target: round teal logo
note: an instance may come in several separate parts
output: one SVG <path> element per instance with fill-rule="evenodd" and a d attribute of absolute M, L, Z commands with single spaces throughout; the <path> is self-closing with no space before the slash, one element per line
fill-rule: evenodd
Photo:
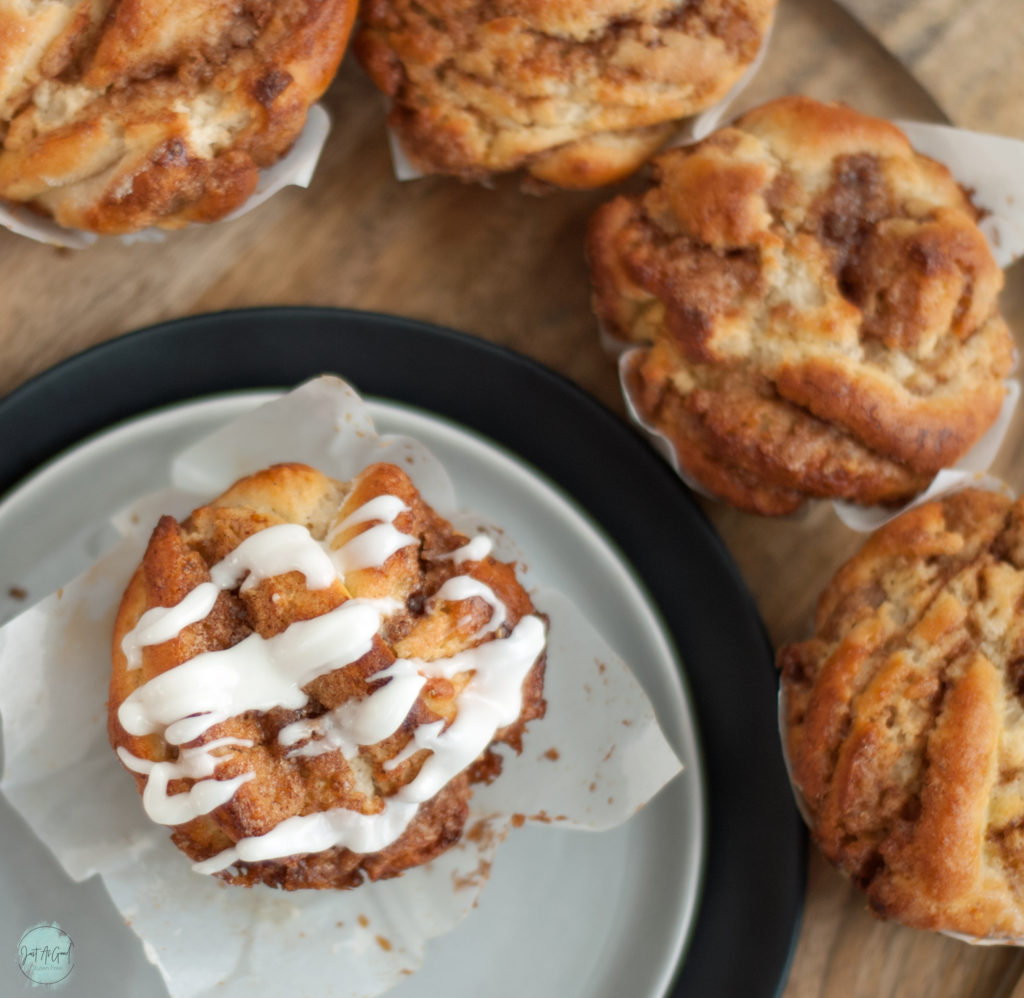
<path fill-rule="evenodd" d="M 73 968 L 73 944 L 69 935 L 55 923 L 41 923 L 24 931 L 18 943 L 18 962 L 20 970 L 33 985 L 50 986 L 59 984 L 68 978 Z"/>

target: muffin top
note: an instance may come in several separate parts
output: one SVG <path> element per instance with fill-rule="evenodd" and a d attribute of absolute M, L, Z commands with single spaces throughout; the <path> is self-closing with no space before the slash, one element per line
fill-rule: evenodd
<path fill-rule="evenodd" d="M 789 97 L 758 107 L 693 147 L 670 150 L 656 160 L 654 184 L 642 195 L 617 197 L 596 212 L 587 238 L 596 313 L 614 337 L 644 345 L 627 363 L 626 384 L 640 415 L 671 439 L 683 468 L 711 492 L 742 509 L 767 514 L 789 513 L 809 497 L 836 498 L 867 504 L 900 502 L 921 491 L 936 470 L 954 464 L 997 418 L 1005 393 L 1004 378 L 1013 366 L 1013 339 L 996 306 L 1003 277 L 977 224 L 978 212 L 945 167 L 915 152 L 897 127 L 842 106 Z"/>
<path fill-rule="evenodd" d="M 5 30 L 0 33 L 0 198 L 26 203 L 65 226 L 114 235 L 154 225 L 169 228 L 218 219 L 243 204 L 256 186 L 259 168 L 273 164 L 289 150 L 305 123 L 307 111 L 333 77 L 346 45 L 355 11 L 355 0 L 258 0 L 168 3 L 163 0 L 96 0 L 27 4 L 1 0 Z"/>
<path fill-rule="evenodd" d="M 370 0 L 363 7 L 354 49 L 378 87 L 394 100 L 389 122 L 413 164 L 423 172 L 450 174 L 472 181 L 523 168 L 536 179 L 569 188 L 591 187 L 617 180 L 636 169 L 666 141 L 678 121 L 719 101 L 755 57 L 772 18 L 776 0 L 605 0 L 586 4 L 571 0 L 425 0 Z"/>
<path fill-rule="evenodd" d="M 162 517 L 122 601 L 115 627 L 108 723 L 110 742 L 135 778 L 150 818 L 174 828 L 173 841 L 204 871 L 236 884 L 264 883 L 289 889 L 355 886 L 425 862 L 454 843 L 461 835 L 472 781 L 496 776 L 501 760 L 490 749 L 498 741 L 518 748 L 526 722 L 545 713 L 542 693 L 546 627 L 509 565 L 491 558 L 487 538 L 467 539 L 424 503 L 408 477 L 396 465 L 373 464 L 349 483 L 340 483 L 305 465 L 285 464 L 249 476 L 181 523 Z"/>
<path fill-rule="evenodd" d="M 795 788 L 804 802 L 813 834 L 826 856 L 855 880 L 877 913 L 912 926 L 990 938 L 1024 938 L 1024 617 L 1024 502 L 980 490 L 969 490 L 912 509 L 881 528 L 837 574 L 820 597 L 813 638 L 782 648 L 783 733 Z"/>

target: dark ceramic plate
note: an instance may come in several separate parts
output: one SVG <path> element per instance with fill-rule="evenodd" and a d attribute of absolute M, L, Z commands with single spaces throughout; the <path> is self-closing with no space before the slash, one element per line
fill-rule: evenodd
<path fill-rule="evenodd" d="M 697 718 L 706 791 L 707 850 L 702 893 L 685 954 L 670 996 L 765 998 L 779 994 L 784 986 L 804 894 L 805 840 L 779 751 L 776 723 L 776 680 L 771 651 L 754 605 L 722 543 L 678 478 L 630 427 L 563 378 L 517 354 L 452 331 L 396 317 L 340 310 L 279 308 L 196 316 L 146 329 L 102 345 L 58 365 L 0 401 L 0 493 L 6 492 L 45 462 L 111 426 L 163 406 L 231 391 L 289 387 L 322 372 L 339 373 L 366 395 L 416 407 L 481 433 L 529 464 L 576 501 L 632 565 L 661 616 L 685 666 L 690 699 Z"/>

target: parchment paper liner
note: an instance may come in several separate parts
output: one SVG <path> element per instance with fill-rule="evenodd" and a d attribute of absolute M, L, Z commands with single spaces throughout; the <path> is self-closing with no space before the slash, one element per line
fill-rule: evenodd
<path fill-rule="evenodd" d="M 330 118 L 322 105 L 313 105 L 308 112 L 306 124 L 288 154 L 273 166 L 261 171 L 256 190 L 243 205 L 219 221 L 225 221 L 240 217 L 257 207 L 286 186 L 308 187 L 330 129 Z M 100 237 L 95 233 L 64 227 L 22 205 L 4 202 L 0 206 L 0 226 L 38 242 L 74 249 L 83 249 L 94 244 Z M 168 231 L 153 226 L 118 238 L 127 245 L 137 242 L 159 242 L 167 237 Z"/>
<path fill-rule="evenodd" d="M 425 941 L 452 929 L 474 905 L 488 861 L 514 815 L 537 816 L 557 826 L 602 830 L 624 822 L 681 769 L 658 727 L 649 702 L 630 672 L 566 597 L 535 584 L 526 568 L 524 580 L 551 623 L 545 692 L 549 716 L 529 727 L 522 756 L 506 755 L 502 778 L 475 791 L 468 828 L 487 829 L 430 864 L 395 879 L 344 892 L 228 888 L 213 879 L 191 872 L 186 858 L 168 841 L 168 830 L 147 820 L 133 784 L 106 743 L 105 702 L 109 677 L 109 636 L 121 591 L 139 559 L 158 512 L 183 516 L 243 474 L 282 459 L 305 461 L 346 480 L 373 460 L 392 460 L 407 470 L 429 503 L 472 533 L 480 526 L 479 516 L 455 514 L 452 486 L 436 459 L 422 446 L 404 437 L 377 437 L 366 409 L 352 390 L 336 378 L 319 378 L 233 422 L 181 454 L 172 465 L 173 488 L 142 500 L 113 518 L 124 536 L 111 551 L 75 580 L 0 629 L 0 709 L 3 719 L 5 771 L 0 788 L 76 881 L 97 872 L 174 996 L 307 993 L 327 996 L 380 994 L 420 965 Z M 518 557 L 500 531 L 492 533 L 499 557 Z M 538 748 L 557 751 L 557 767 L 539 757 Z"/>
<path fill-rule="evenodd" d="M 737 81 L 721 100 L 702 111 L 679 121 L 677 131 L 664 147 L 691 145 L 704 138 L 714 130 L 731 105 L 756 75 L 765 58 L 774 24 L 774 19 L 766 31 L 756 56 Z M 403 182 L 422 178 L 426 175 L 410 161 L 399 140 L 391 128 L 385 125 L 395 179 Z M 392 102 L 385 99 L 385 105 L 390 112 Z"/>
<path fill-rule="evenodd" d="M 1000 267 L 1007 268 L 1024 254 L 1024 141 L 1017 139 L 931 123 L 898 120 L 893 123 L 904 131 L 917 151 L 946 165 L 961 185 L 968 190 L 975 205 L 987 212 L 979 224 Z"/>
<path fill-rule="evenodd" d="M 813 833 L 814 821 L 802 791 L 795 781 L 788 749 L 786 718 L 787 714 L 787 704 L 786 691 L 780 677 L 777 706 L 777 718 L 779 733 L 780 748 L 784 765 L 797 809 L 808 828 Z M 940 934 L 969 944 L 982 946 L 999 945 L 1024 946 L 1024 937 L 978 937 L 948 930 L 938 930 Z M 969 487 L 1007 493 L 1009 488 L 1002 481 L 991 476 L 982 476 L 972 480 L 960 480 L 930 498 L 962 490 Z M 841 874 L 849 879 L 845 871 L 839 870 Z"/>
<path fill-rule="evenodd" d="M 899 121 L 894 123 L 906 132 L 917 150 L 944 163 L 960 183 L 969 189 L 974 203 L 988 212 L 979 224 L 999 265 L 1005 269 L 1024 253 L 1024 141 L 932 124 Z M 908 504 L 897 508 L 860 506 L 838 501 L 832 503 L 835 513 L 843 523 L 857 532 L 870 532 L 907 509 L 971 484 L 991 488 L 995 482 L 985 474 L 995 459 L 1011 423 L 1021 390 L 1019 380 L 1007 379 L 1005 401 L 995 423 L 954 467 L 940 470 L 926 490 Z M 646 348 L 615 338 L 598 322 L 601 341 L 608 353 L 618 356 L 620 385 L 629 415 L 692 490 L 708 498 L 721 501 L 681 468 L 672 442 L 638 412 L 629 388 L 627 374 L 634 355 Z"/>

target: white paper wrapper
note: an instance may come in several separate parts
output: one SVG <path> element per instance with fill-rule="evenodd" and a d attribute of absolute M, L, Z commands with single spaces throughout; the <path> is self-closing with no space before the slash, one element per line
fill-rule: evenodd
<path fill-rule="evenodd" d="M 319 105 L 310 107 L 305 126 L 288 154 L 273 166 L 261 172 L 257 188 L 244 205 L 222 220 L 237 218 L 252 210 L 286 186 L 308 187 L 330 129 L 330 120 L 326 110 Z M 0 202 L 0 226 L 38 242 L 74 249 L 83 249 L 94 244 L 100 238 L 94 233 L 66 228 L 22 206 Z M 138 242 L 158 242 L 166 238 L 167 232 L 158 228 L 149 228 L 136 233 L 116 238 L 127 244 Z"/>
<path fill-rule="evenodd" d="M 861 532 L 872 532 L 902 512 L 945 494 L 971 486 L 1012 494 L 1010 487 L 998 479 L 985 473 L 995 459 L 1007 432 L 1020 395 L 1020 383 L 1014 379 L 1006 383 L 1007 392 L 1001 411 L 996 421 L 977 443 L 953 468 L 940 470 L 928 488 L 911 502 L 896 510 L 879 507 L 866 507 L 835 501 L 832 506 L 840 520 L 852 529 Z"/>
<path fill-rule="evenodd" d="M 764 60 L 768 49 L 773 26 L 770 25 L 764 36 L 756 57 L 733 86 L 719 102 L 699 113 L 682 120 L 676 133 L 666 146 L 680 146 L 694 143 L 704 138 L 713 131 L 736 99 L 756 75 Z M 395 179 L 405 182 L 422 178 L 424 173 L 411 163 L 396 135 L 390 128 L 386 128 Z M 390 111 L 391 102 L 385 102 Z"/>
<path fill-rule="evenodd" d="M 535 817 L 553 825 L 599 830 L 621 824 L 679 772 L 680 764 L 657 726 L 650 704 L 629 670 L 567 599 L 523 574 L 537 605 L 550 616 L 545 719 L 529 726 L 523 756 L 506 754 L 503 774 L 494 784 L 476 789 L 467 828 L 482 829 L 432 863 L 397 878 L 345 892 L 277 892 L 266 888 L 234 889 L 191 871 L 189 861 L 169 843 L 168 830 L 147 820 L 133 785 L 107 744 L 105 720 L 110 636 L 120 594 L 140 557 L 158 512 L 182 516 L 244 474 L 279 460 L 307 461 L 336 478 L 348 479 L 375 459 L 401 463 L 431 505 L 474 532 L 480 518 L 456 513 L 452 485 L 437 461 L 420 445 L 404 437 L 377 437 L 366 409 L 352 390 L 335 378 L 320 378 L 234 422 L 182 453 L 173 464 L 172 489 L 140 501 L 114 518 L 124 537 L 84 574 L 0 629 L 0 714 L 3 718 L 5 770 L 0 788 L 75 880 L 98 873 L 175 997 L 305 993 L 325 996 L 376 995 L 397 984 L 420 964 L 426 942 L 454 927 L 469 912 L 484 882 L 491 854 L 515 816 Z M 492 534 L 499 557 L 518 557 L 498 530 Z"/>
<path fill-rule="evenodd" d="M 838 518 L 851 529 L 860 532 L 871 532 L 907 510 L 937 497 L 970 485 L 1011 493 L 1009 486 L 986 473 L 998 453 L 1009 427 L 1021 393 L 1020 383 L 1016 380 L 1007 380 L 1006 394 L 999 416 L 987 432 L 955 466 L 938 472 L 927 489 L 911 502 L 897 508 L 860 506 L 834 500 L 832 506 Z M 629 417 L 638 426 L 691 490 L 707 498 L 718 501 L 716 497 L 682 468 L 672 442 L 641 414 L 634 403 L 627 378 L 630 362 L 644 347 L 635 347 L 618 354 L 620 384 Z M 615 341 L 602 329 L 601 336 L 607 348 L 614 349 Z"/>
<path fill-rule="evenodd" d="M 1024 141 L 941 125 L 899 120 L 894 123 L 905 132 L 916 150 L 946 165 L 960 184 L 969 190 L 974 203 L 989 213 L 978 225 L 987 237 L 997 263 L 1004 269 L 1024 255 Z"/>
<path fill-rule="evenodd" d="M 620 384 L 629 417 L 639 427 L 643 430 L 648 439 L 655 448 L 670 464 L 679 476 L 692 491 L 709 499 L 717 499 L 681 466 L 675 448 L 670 440 L 642 415 L 634 402 L 633 396 L 628 386 L 628 374 L 631 362 L 646 348 L 634 346 L 628 349 L 624 345 L 609 334 L 602 324 L 600 324 L 600 336 L 605 348 L 614 353 L 617 349 L 621 351 L 618 355 L 618 367 Z"/>
<path fill-rule="evenodd" d="M 988 238 L 995 257 L 1001 267 L 1006 268 L 1024 253 L 1024 141 L 929 123 L 897 120 L 895 124 L 906 133 L 917 150 L 947 165 L 962 185 L 971 190 L 974 203 L 992 213 L 980 226 Z M 871 26 L 862 17 L 855 0 L 838 0 L 872 34 Z"/>

